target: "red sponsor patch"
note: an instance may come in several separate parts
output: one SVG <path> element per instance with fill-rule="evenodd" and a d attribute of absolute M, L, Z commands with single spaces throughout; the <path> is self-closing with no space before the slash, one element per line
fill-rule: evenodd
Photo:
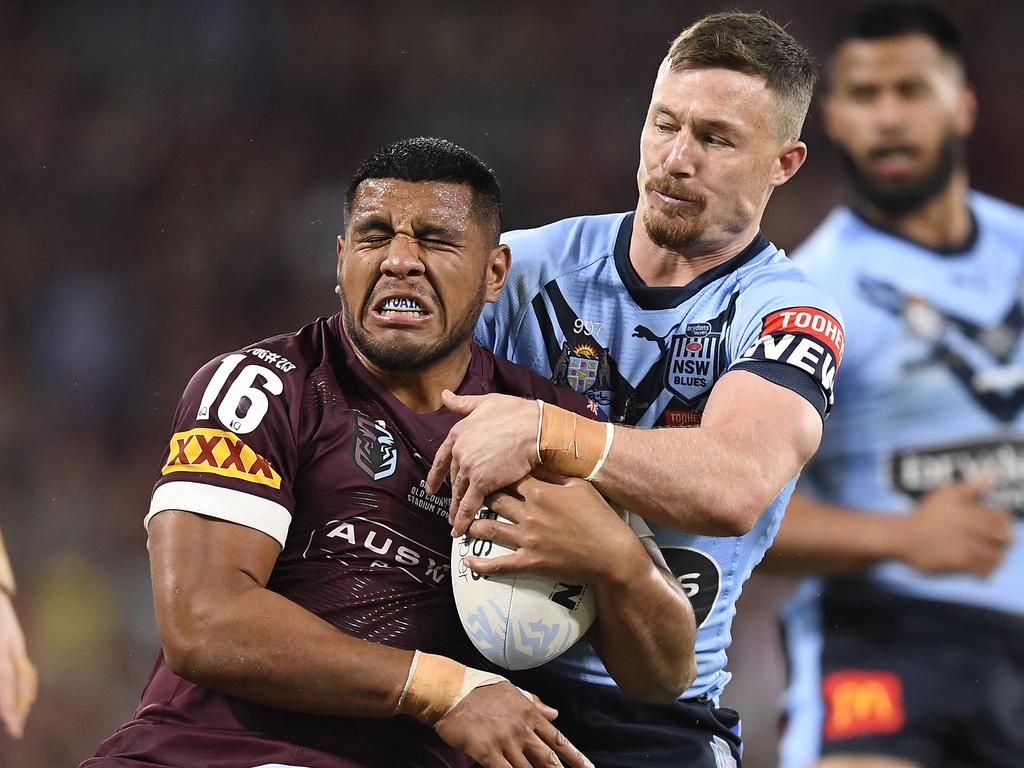
<path fill-rule="evenodd" d="M 666 426 L 675 427 L 695 427 L 700 425 L 701 421 L 701 412 L 694 410 L 668 410 L 665 412 Z"/>
<path fill-rule="evenodd" d="M 813 337 L 831 350 L 838 366 L 841 361 L 845 345 L 845 334 L 841 323 L 830 314 L 818 308 L 805 306 L 798 306 L 779 310 L 771 313 L 763 318 L 761 337 L 774 333 L 798 333 Z"/>
<path fill-rule="evenodd" d="M 686 349 L 691 352 L 700 352 L 703 348 L 702 342 L 692 341 L 686 344 Z"/>
<path fill-rule="evenodd" d="M 897 733 L 904 727 L 905 719 L 901 678 L 893 673 L 875 670 L 848 669 L 831 673 L 823 680 L 822 688 L 827 710 L 824 732 L 828 740 L 840 740 L 869 735 Z"/>

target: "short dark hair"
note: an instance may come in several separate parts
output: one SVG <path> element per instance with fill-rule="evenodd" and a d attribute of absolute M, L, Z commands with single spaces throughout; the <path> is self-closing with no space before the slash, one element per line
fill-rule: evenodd
<path fill-rule="evenodd" d="M 723 68 L 762 78 L 767 87 L 779 97 L 781 104 L 779 123 L 785 139 L 799 138 L 817 78 L 817 68 L 810 53 L 778 24 L 762 14 L 731 11 L 708 15 L 684 30 L 671 44 L 667 57 L 671 71 L 691 69 Z"/>
<path fill-rule="evenodd" d="M 393 142 L 381 148 L 372 156 L 360 164 L 346 187 L 344 218 L 346 226 L 360 184 L 367 179 L 395 179 L 414 182 L 445 182 L 469 185 L 473 191 L 476 211 L 484 220 L 496 246 L 502 227 L 502 206 L 500 185 L 494 172 L 476 155 L 446 139 L 431 137 L 416 137 Z"/>
<path fill-rule="evenodd" d="M 918 34 L 927 36 L 945 53 L 962 66 L 963 62 L 963 38 L 957 23 L 945 12 L 932 4 L 918 0 L 888 0 L 867 5 L 845 20 L 835 32 L 829 55 L 830 63 L 841 45 L 852 40 L 874 40 Z"/>

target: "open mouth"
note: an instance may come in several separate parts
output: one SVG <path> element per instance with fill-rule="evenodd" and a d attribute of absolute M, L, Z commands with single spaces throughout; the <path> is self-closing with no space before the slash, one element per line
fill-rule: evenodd
<path fill-rule="evenodd" d="M 405 297 L 392 297 L 384 300 L 379 306 L 377 311 L 383 316 L 387 317 L 392 316 L 403 316 L 420 317 L 429 314 L 416 299 Z"/>
<path fill-rule="evenodd" d="M 920 153 L 918 149 L 907 145 L 899 145 L 895 146 L 873 148 L 868 154 L 869 160 L 874 167 L 883 173 L 891 173 L 896 174 L 910 170 L 917 163 Z"/>

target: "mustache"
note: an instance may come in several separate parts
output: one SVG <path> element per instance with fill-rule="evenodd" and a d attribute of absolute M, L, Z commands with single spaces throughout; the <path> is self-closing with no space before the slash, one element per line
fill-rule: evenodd
<path fill-rule="evenodd" d="M 697 204 L 702 208 L 706 207 L 707 203 L 707 197 L 699 192 L 687 189 L 681 185 L 675 185 L 668 181 L 656 179 L 648 179 L 645 183 L 645 191 L 655 191 L 670 197 Z"/>

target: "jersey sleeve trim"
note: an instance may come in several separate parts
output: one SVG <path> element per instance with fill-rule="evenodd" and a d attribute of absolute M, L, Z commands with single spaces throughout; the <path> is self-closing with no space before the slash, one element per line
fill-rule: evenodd
<path fill-rule="evenodd" d="M 802 370 L 787 364 L 778 362 L 747 360 L 740 360 L 729 370 L 743 370 L 754 374 L 766 380 L 790 390 L 807 400 L 816 410 L 823 421 L 826 417 L 828 406 L 828 398 L 818 381 L 811 375 Z"/>
<path fill-rule="evenodd" d="M 165 510 L 178 509 L 247 526 L 271 536 L 284 548 L 291 517 L 289 511 L 278 503 L 261 497 L 239 491 L 201 483 L 184 481 L 163 483 L 154 491 L 149 511 L 144 520 L 147 531 L 150 520 L 158 513 Z"/>

